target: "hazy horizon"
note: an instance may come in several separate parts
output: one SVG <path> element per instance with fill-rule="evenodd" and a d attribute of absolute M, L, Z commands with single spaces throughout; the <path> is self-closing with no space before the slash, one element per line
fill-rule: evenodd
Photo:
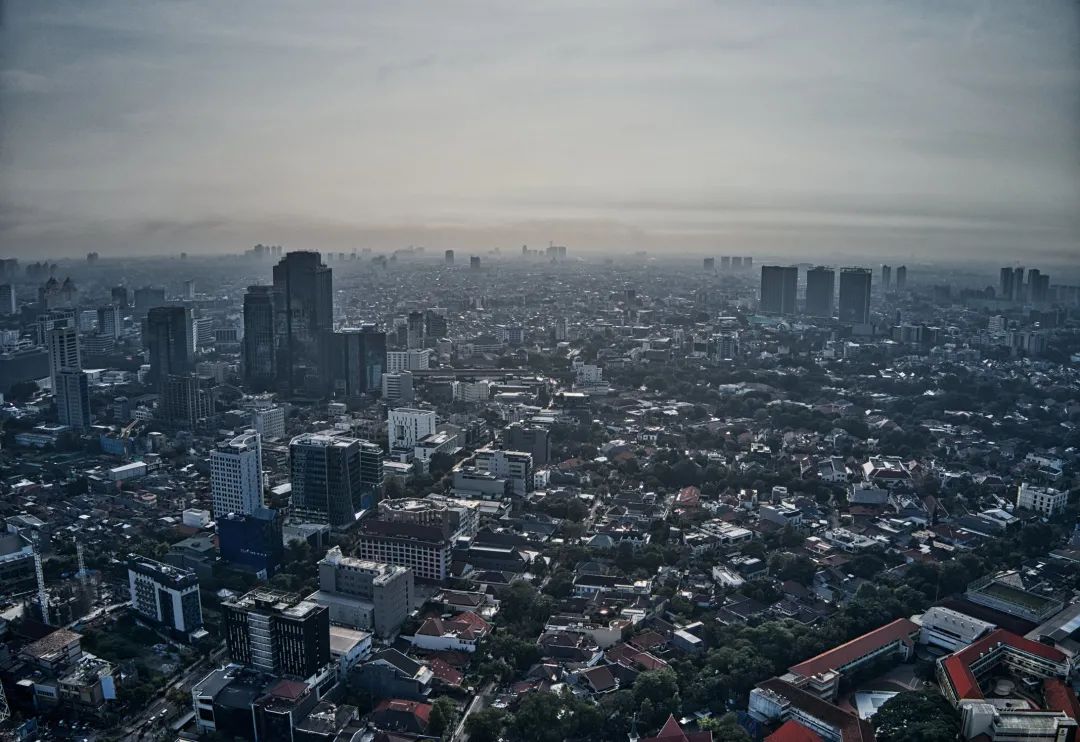
<path fill-rule="evenodd" d="M 0 233 L 3 257 L 239 252 L 258 242 L 324 251 L 389 250 L 415 245 L 472 252 L 562 243 L 576 252 L 627 250 L 680 253 L 792 255 L 811 262 L 829 254 L 928 259 L 1068 262 L 1080 256 L 1080 10 L 1073 2 L 833 3 L 618 2 L 521 4 L 467 3 L 96 2 L 7 0 L 0 37 Z"/>

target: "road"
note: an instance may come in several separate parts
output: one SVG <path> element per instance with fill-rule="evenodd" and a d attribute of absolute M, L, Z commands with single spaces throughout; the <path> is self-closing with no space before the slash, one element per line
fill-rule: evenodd
<path fill-rule="evenodd" d="M 468 736 L 464 729 L 468 716 L 475 712 L 483 710 L 487 698 L 495 687 L 493 682 L 489 682 L 471 701 L 450 739 L 456 742 L 467 742 Z"/>
<path fill-rule="evenodd" d="M 136 742 L 147 739 L 152 739 L 165 733 L 167 729 L 165 722 L 190 708 L 189 703 L 180 708 L 165 698 L 170 690 L 179 689 L 187 693 L 193 685 L 206 676 L 211 670 L 219 665 L 226 652 L 226 648 L 222 647 L 212 652 L 208 660 L 198 660 L 183 670 L 177 678 L 166 685 L 152 702 L 123 728 L 123 742 Z"/>

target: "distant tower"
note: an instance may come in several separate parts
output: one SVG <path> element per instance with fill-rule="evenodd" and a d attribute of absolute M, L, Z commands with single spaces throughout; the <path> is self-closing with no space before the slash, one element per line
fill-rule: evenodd
<path fill-rule="evenodd" d="M 895 288 L 899 291 L 903 290 L 906 286 L 906 279 L 907 271 L 906 266 L 901 265 L 896 269 L 895 284 Z"/>
<path fill-rule="evenodd" d="M 841 322 L 856 324 L 868 324 L 870 317 L 870 304 L 872 273 L 869 269 L 857 268 L 846 268 L 841 270 L 839 282 L 838 315 Z"/>
<path fill-rule="evenodd" d="M 454 250 L 445 250 L 444 255 L 444 261 L 445 265 L 450 266 L 454 265 Z"/>
<path fill-rule="evenodd" d="M 882 287 L 885 292 L 890 288 L 891 282 L 892 268 L 888 265 L 881 265 Z"/>
<path fill-rule="evenodd" d="M 784 315 L 793 314 L 795 310 L 798 275 L 798 266 L 775 266 L 763 265 L 761 269 L 760 299 L 759 306 L 761 312 L 765 314 Z"/>
<path fill-rule="evenodd" d="M 80 582 L 84 585 L 87 583 L 88 573 L 85 565 L 83 545 L 81 541 L 76 541 L 76 547 L 78 568 L 77 576 Z"/>
<path fill-rule="evenodd" d="M 470 269 L 479 269 L 481 260 L 479 256 L 470 256 Z"/>
<path fill-rule="evenodd" d="M 37 584 L 37 597 L 42 616 L 42 622 L 49 625 L 49 597 L 46 589 L 39 544 L 39 536 L 35 531 L 32 540 L 32 546 Z"/>

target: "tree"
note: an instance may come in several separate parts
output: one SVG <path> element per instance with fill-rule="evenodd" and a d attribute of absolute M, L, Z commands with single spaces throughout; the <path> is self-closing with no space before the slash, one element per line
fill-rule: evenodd
<path fill-rule="evenodd" d="M 428 734 L 441 737 L 452 732 L 458 715 L 457 705 L 449 698 L 443 695 L 434 701 L 429 717 Z"/>
<path fill-rule="evenodd" d="M 951 742 L 956 739 L 959 732 L 959 719 L 955 709 L 937 692 L 903 692 L 886 701 L 874 715 L 871 722 L 879 742 Z"/>
<path fill-rule="evenodd" d="M 736 714 L 728 713 L 720 717 L 711 717 L 700 722 L 699 726 L 702 731 L 712 731 L 714 739 L 726 742 L 752 742 L 750 735 L 738 724 Z"/>
<path fill-rule="evenodd" d="M 498 709 L 490 708 L 474 712 L 467 717 L 465 727 L 470 742 L 498 742 L 504 726 L 505 713 Z"/>

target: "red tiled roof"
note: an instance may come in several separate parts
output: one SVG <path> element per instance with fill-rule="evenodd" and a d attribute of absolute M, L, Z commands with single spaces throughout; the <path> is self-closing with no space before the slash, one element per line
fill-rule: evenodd
<path fill-rule="evenodd" d="M 269 694 L 276 697 L 285 699 L 294 700 L 298 699 L 307 691 L 308 687 L 305 683 L 291 680 L 282 680 L 269 689 Z"/>
<path fill-rule="evenodd" d="M 898 640 L 910 644 L 910 636 L 918 632 L 920 627 L 908 619 L 900 618 L 892 622 L 789 668 L 791 672 L 807 677 L 839 668 L 858 658 Z"/>
<path fill-rule="evenodd" d="M 464 677 L 462 672 L 454 668 L 443 660 L 436 657 L 431 657 L 427 662 L 435 678 L 446 684 L 459 687 Z"/>
<path fill-rule="evenodd" d="M 688 733 L 684 732 L 672 714 L 668 719 L 656 737 L 644 738 L 640 742 L 713 742 L 713 737 L 710 731 Z"/>
<path fill-rule="evenodd" d="M 822 738 L 817 734 L 794 720 L 789 720 L 782 725 L 772 734 L 765 738 L 765 742 L 823 742 Z"/>
<path fill-rule="evenodd" d="M 428 618 L 417 631 L 418 634 L 430 636 L 441 636 L 452 634 L 464 639 L 475 639 L 485 636 L 490 630 L 489 624 L 477 614 L 467 611 L 459 614 L 450 619 L 444 619 L 437 617 Z"/>
<path fill-rule="evenodd" d="M 401 699 L 383 699 L 375 708 L 375 712 L 382 712 L 386 711 L 409 714 L 422 721 L 425 728 L 428 724 L 432 707 L 430 704 Z"/>
<path fill-rule="evenodd" d="M 975 699 L 984 698 L 981 689 L 969 666 L 974 663 L 981 657 L 1003 645 L 1019 651 L 1034 655 L 1055 663 L 1064 663 L 1067 657 L 1056 648 L 1023 637 L 1003 629 L 997 629 L 981 639 L 959 650 L 942 661 L 943 668 L 950 683 L 960 699 Z"/>
<path fill-rule="evenodd" d="M 1056 678 L 1046 678 L 1043 685 L 1045 705 L 1048 710 L 1061 711 L 1074 720 L 1080 721 L 1080 703 L 1075 693 L 1060 680 Z"/>
<path fill-rule="evenodd" d="M 757 688 L 762 688 L 785 698 L 794 706 L 837 730 L 840 735 L 841 742 L 872 742 L 874 738 L 873 730 L 867 722 L 833 704 L 821 699 L 805 690 L 794 686 L 779 678 L 772 678 L 758 684 Z"/>

